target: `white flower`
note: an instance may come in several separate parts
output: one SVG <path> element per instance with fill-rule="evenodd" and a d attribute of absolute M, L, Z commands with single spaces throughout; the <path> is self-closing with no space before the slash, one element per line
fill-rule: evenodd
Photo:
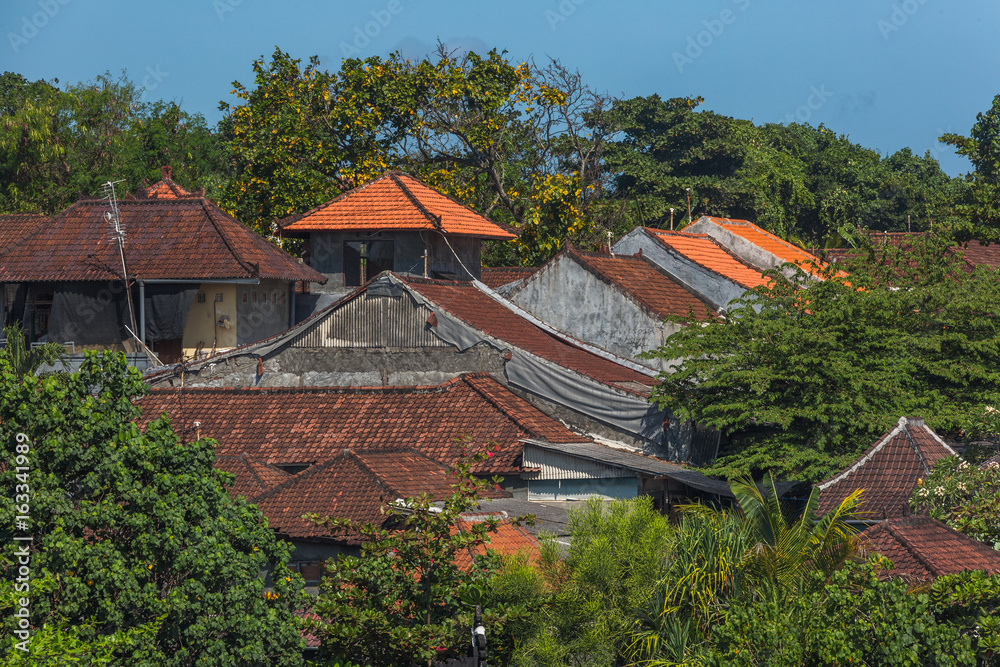
<path fill-rule="evenodd" d="M 963 461 L 958 465 L 958 470 L 964 470 L 968 468 L 969 468 L 969 464 L 967 462 Z"/>
<path fill-rule="evenodd" d="M 959 483 L 957 486 L 957 487 L 960 491 L 965 492 L 966 490 L 966 485 L 963 483 Z"/>
<path fill-rule="evenodd" d="M 926 497 L 929 495 L 928 490 L 929 489 L 924 488 L 919 490 L 918 495 L 918 496 L 922 497 Z"/>
<path fill-rule="evenodd" d="M 939 486 L 934 488 L 934 494 L 937 496 L 943 496 L 945 495 L 945 491 L 944 487 Z"/>

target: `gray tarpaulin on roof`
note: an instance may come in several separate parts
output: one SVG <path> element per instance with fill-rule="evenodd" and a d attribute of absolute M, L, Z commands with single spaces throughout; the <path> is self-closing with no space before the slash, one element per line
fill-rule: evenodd
<path fill-rule="evenodd" d="M 505 367 L 508 379 L 511 384 L 573 410 L 641 437 L 653 443 L 659 443 L 663 435 L 663 413 L 644 398 L 611 388 L 604 384 L 512 346 L 512 357 Z M 479 331 L 439 309 L 434 310 L 437 325 L 433 330 L 438 337 L 464 351 L 481 342 L 498 345 Z"/>
<path fill-rule="evenodd" d="M 145 333 L 147 342 L 169 340 L 182 338 L 188 314 L 198 289 L 198 285 L 146 284 L 145 289 Z"/>
<path fill-rule="evenodd" d="M 551 398 L 577 412 L 585 414 L 656 443 L 661 441 L 663 434 L 663 412 L 642 397 L 615 390 L 596 381 L 517 349 L 513 349 L 511 360 L 506 365 L 506 373 L 511 384 L 541 396 Z"/>
<path fill-rule="evenodd" d="M 122 325 L 129 321 L 128 309 L 124 289 L 120 282 L 64 282 L 56 284 L 53 294 L 47 340 L 53 342 L 73 342 L 77 345 L 106 345 L 120 342 L 129 336 Z"/>

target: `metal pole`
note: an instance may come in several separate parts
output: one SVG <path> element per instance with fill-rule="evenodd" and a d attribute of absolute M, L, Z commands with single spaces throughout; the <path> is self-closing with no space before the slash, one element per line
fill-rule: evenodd
<path fill-rule="evenodd" d="M 146 346 L 146 336 L 145 329 L 146 331 L 145 312 L 145 284 L 142 280 L 138 281 L 139 287 L 139 320 L 140 318 L 139 327 L 139 336 L 142 343 Z"/>

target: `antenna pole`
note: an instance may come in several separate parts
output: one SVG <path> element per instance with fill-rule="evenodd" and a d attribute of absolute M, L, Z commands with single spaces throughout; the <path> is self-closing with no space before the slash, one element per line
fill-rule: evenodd
<path fill-rule="evenodd" d="M 674 212 L 675 210 L 672 206 L 670 209 L 670 230 L 673 231 L 674 229 Z"/>
<path fill-rule="evenodd" d="M 688 215 L 688 226 L 692 223 L 691 211 L 690 188 L 689 186 L 686 190 L 687 199 Z"/>
<path fill-rule="evenodd" d="M 134 333 L 137 330 L 132 297 L 127 275 L 127 270 L 124 252 L 125 233 L 121 225 L 115 190 L 115 184 L 124 181 L 106 182 L 105 187 L 111 210 L 108 217 L 113 226 L 113 231 L 118 247 L 121 261 L 123 282 L 125 289 L 131 327 L 129 328 L 129 332 L 143 350 L 149 353 L 150 352 L 143 341 Z M 157 358 L 152 354 L 153 359 Z"/>

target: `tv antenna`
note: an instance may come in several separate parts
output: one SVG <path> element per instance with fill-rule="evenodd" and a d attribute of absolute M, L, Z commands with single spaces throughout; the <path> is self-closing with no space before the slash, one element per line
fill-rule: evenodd
<path fill-rule="evenodd" d="M 124 182 L 123 180 L 113 182 L 109 181 L 102 186 L 111 210 L 105 213 L 105 218 L 112 228 L 112 235 L 117 244 L 122 270 L 122 277 L 125 289 L 127 304 L 129 312 L 129 319 L 131 327 L 126 327 L 127 331 L 155 365 L 160 365 L 159 359 L 145 344 L 136 333 L 137 329 L 133 302 L 127 272 L 124 249 L 126 234 L 121 223 L 115 188 L 116 184 Z"/>

